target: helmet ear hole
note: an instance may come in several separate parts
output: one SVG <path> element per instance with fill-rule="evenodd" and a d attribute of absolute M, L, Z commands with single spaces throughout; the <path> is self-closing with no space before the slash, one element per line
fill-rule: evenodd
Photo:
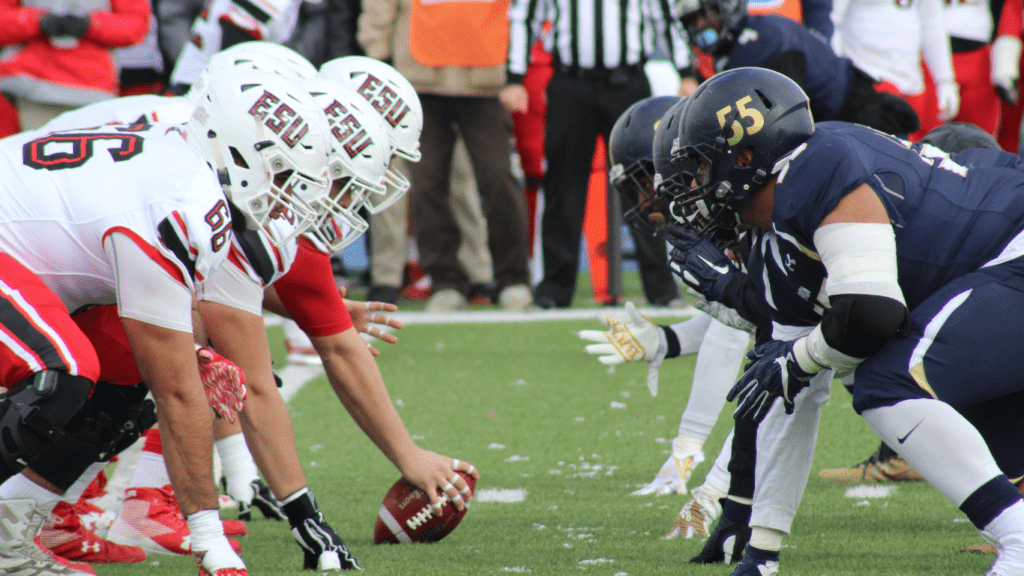
<path fill-rule="evenodd" d="M 736 166 L 742 168 L 750 166 L 753 160 L 754 156 L 754 151 L 753 147 L 747 147 L 739 152 L 736 157 Z"/>
<path fill-rule="evenodd" d="M 229 150 L 231 154 L 234 164 L 245 169 L 249 168 L 248 164 L 242 155 L 235 146 L 229 146 Z"/>

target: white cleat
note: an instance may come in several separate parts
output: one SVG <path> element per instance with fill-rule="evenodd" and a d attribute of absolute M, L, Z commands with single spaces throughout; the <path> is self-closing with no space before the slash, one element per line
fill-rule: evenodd
<path fill-rule="evenodd" d="M 27 499 L 0 501 L 0 574 L 7 576 L 88 576 L 87 572 L 80 571 L 60 563 L 37 544 L 36 537 L 50 515 L 38 509 L 34 500 Z"/>

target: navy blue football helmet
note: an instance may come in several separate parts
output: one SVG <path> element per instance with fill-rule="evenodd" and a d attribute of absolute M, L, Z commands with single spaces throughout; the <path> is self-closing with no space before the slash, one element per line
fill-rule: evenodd
<path fill-rule="evenodd" d="M 748 13 L 748 0 L 676 0 L 673 13 L 682 23 L 687 33 L 689 41 L 695 47 L 712 56 L 722 55 L 730 49 Z"/>
<path fill-rule="evenodd" d="M 672 213 L 683 224 L 701 236 L 721 245 L 727 245 L 736 241 L 740 233 L 738 211 L 787 164 L 781 161 L 809 138 L 815 130 L 807 96 L 796 83 L 784 75 L 763 68 L 739 68 L 717 74 L 702 84 L 688 99 L 685 115 L 679 125 L 678 144 L 673 153 L 673 160 L 681 165 L 683 171 L 694 175 L 690 188 L 676 197 Z"/>
<path fill-rule="evenodd" d="M 658 227 L 650 219 L 652 211 L 667 213 L 667 204 L 660 209 L 656 208 L 654 165 L 652 157 L 652 143 L 656 130 L 665 112 L 681 100 L 675 96 L 649 97 L 636 102 L 619 117 L 612 129 L 609 137 L 610 179 L 623 200 L 624 220 L 642 233 L 655 234 Z"/>

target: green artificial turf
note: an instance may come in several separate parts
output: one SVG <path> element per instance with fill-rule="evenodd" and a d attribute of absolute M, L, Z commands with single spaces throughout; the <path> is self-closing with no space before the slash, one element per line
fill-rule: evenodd
<path fill-rule="evenodd" d="M 373 545 L 373 526 L 379 503 L 399 474 L 353 422 L 322 377 L 310 382 L 290 404 L 299 456 L 325 514 L 369 574 L 450 576 L 519 573 L 542 575 L 728 575 L 732 566 L 693 566 L 686 562 L 702 548 L 701 540 L 660 540 L 688 496 L 638 497 L 628 494 L 652 478 L 669 453 L 688 395 L 695 357 L 670 360 L 662 368 L 658 398 L 648 396 L 645 363 L 609 368 L 583 352 L 584 343 L 575 336 L 576 330 L 601 327 L 595 320 L 474 325 L 412 325 L 400 331 L 398 345 L 379 345 L 383 352 L 378 361 L 393 400 L 410 433 L 420 446 L 474 463 L 482 473 L 476 490 L 524 494 L 522 502 L 477 502 L 451 536 L 436 544 Z M 852 409 L 847 391 L 835 383 L 831 401 L 824 407 L 817 451 L 804 500 L 790 536 L 783 541 L 781 575 L 982 575 L 993 557 L 956 552 L 982 540 L 959 510 L 925 483 L 901 484 L 886 498 L 846 498 L 847 485 L 818 481 L 818 469 L 851 465 L 869 456 L 879 442 Z M 250 575 L 301 574 L 301 555 L 284 522 L 251 521 L 249 535 L 241 539 Z M 191 558 L 162 558 L 134 566 L 100 566 L 98 574 L 195 574 Z M 700 485 L 732 424 L 728 405 L 704 447 L 708 459 L 697 467 L 689 487 Z M 270 328 L 276 364 L 282 365 L 279 328 Z"/>

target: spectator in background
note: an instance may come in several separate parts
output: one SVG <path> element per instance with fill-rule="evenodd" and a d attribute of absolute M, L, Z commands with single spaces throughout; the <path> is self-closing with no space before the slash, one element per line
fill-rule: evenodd
<path fill-rule="evenodd" d="M 915 141 L 937 125 L 957 117 L 960 105 L 959 88 L 954 75 L 949 37 L 947 33 L 941 0 L 913 0 L 909 2 L 893 2 L 889 0 L 835 0 L 832 15 L 836 26 L 831 45 L 837 54 L 847 57 L 859 68 L 880 82 L 876 89 L 902 96 L 916 111 L 921 121 L 921 128 L 910 137 Z M 922 63 L 922 55 L 936 84 L 936 92 L 926 92 Z"/>
<path fill-rule="evenodd" d="M 61 113 L 84 105 L 118 96 L 119 90 L 118 72 L 110 49 L 141 43 L 149 30 L 150 7 L 147 0 L 80 0 L 73 5 L 55 0 L 34 0 L 31 5 L 24 5 L 18 0 L 0 0 L 0 46 L 21 48 L 6 53 L 0 64 L 0 90 L 10 97 L 19 111 L 21 130 L 36 129 Z"/>
<path fill-rule="evenodd" d="M 544 275 L 533 296 L 539 308 L 570 307 L 579 270 L 579 255 L 591 163 L 598 135 L 607 140 L 614 123 L 630 105 L 652 94 L 642 66 L 655 50 L 654 34 L 663 35 L 678 70 L 686 79 L 683 94 L 693 90 L 695 83 L 682 28 L 671 21 L 669 3 L 665 0 L 650 3 L 650 7 L 605 0 L 574 2 L 559 0 L 549 6 L 527 0 L 514 0 L 509 12 L 510 37 L 508 67 L 508 85 L 501 92 L 502 101 L 513 112 L 527 112 L 529 99 L 522 80 L 530 60 L 530 50 L 545 20 L 552 21 L 551 40 L 554 74 L 547 86 L 547 115 L 545 142 L 544 206 L 541 222 L 541 235 Z M 678 290 L 668 268 L 664 241 L 643 235 L 634 235 L 645 295 L 650 303 L 663 306 L 678 298 Z"/>
<path fill-rule="evenodd" d="M 318 68 L 325 62 L 339 57 L 364 54 L 357 41 L 357 20 L 362 8 L 359 0 L 303 0 L 299 9 L 298 22 L 291 36 L 284 44 L 300 53 Z"/>
<path fill-rule="evenodd" d="M 531 303 L 527 258 L 525 203 L 510 169 L 511 120 L 496 96 L 504 84 L 505 36 L 507 25 L 504 2 L 459 2 L 425 5 L 416 0 L 373 0 L 365 3 L 358 38 L 369 56 L 391 62 L 415 87 L 423 106 L 424 126 L 421 138 L 422 160 L 410 167 L 411 193 L 410 207 L 421 265 L 431 277 L 433 293 L 427 307 L 432 310 L 453 310 L 467 307 L 471 279 L 456 254 L 463 237 L 452 211 L 449 188 L 453 153 L 457 132 L 465 140 L 483 201 L 498 304 L 509 309 L 523 309 Z"/>

